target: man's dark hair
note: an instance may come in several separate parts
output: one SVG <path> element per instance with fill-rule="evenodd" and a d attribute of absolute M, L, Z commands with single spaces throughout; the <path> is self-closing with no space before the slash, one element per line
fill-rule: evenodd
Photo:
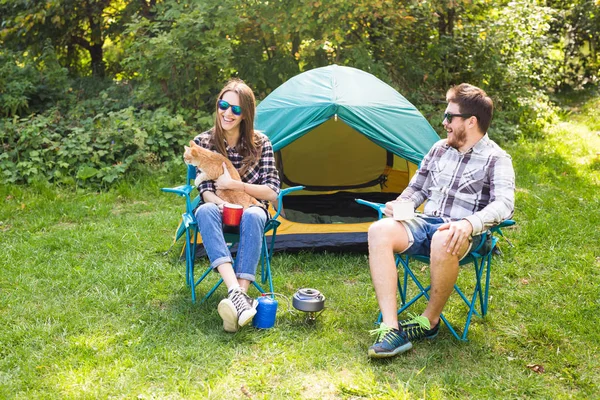
<path fill-rule="evenodd" d="M 461 83 L 460 85 L 450 88 L 446 95 L 446 101 L 458 104 L 460 113 L 465 114 L 471 114 L 477 117 L 479 127 L 482 132 L 486 133 L 489 127 L 493 113 L 493 101 L 483 90 L 475 86 L 465 83 Z"/>

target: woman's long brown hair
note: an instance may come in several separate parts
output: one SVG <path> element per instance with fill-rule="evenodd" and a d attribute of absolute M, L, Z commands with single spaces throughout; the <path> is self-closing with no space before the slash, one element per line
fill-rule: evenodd
<path fill-rule="evenodd" d="M 218 109 L 218 101 L 221 100 L 225 93 L 230 91 L 238 94 L 243 118 L 240 124 L 240 137 L 236 146 L 237 151 L 243 156 L 243 164 L 239 174 L 242 176 L 258 162 L 261 154 L 262 144 L 254 131 L 254 123 L 256 103 L 253 91 L 241 79 L 231 79 L 220 92 L 215 104 L 216 110 L 215 124 L 212 134 L 212 143 L 219 153 L 227 158 L 227 153 L 225 143 L 226 136 L 221 124 Z"/>

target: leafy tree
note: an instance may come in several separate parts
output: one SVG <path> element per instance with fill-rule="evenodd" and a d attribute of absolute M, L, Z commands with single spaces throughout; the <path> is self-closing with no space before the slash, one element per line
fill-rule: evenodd
<path fill-rule="evenodd" d="M 122 61 L 124 69 L 123 76 L 136 86 L 136 96 L 146 107 L 166 106 L 173 110 L 191 109 L 196 110 L 212 110 L 214 106 L 214 95 L 222 86 L 225 80 L 237 74 L 232 65 L 232 42 L 238 18 L 232 15 L 232 4 L 227 0 L 207 0 L 202 2 L 194 1 L 166 1 L 155 6 L 154 20 L 143 19 L 141 11 L 129 25 L 126 34 L 135 37 L 127 51 L 127 55 Z"/>
<path fill-rule="evenodd" d="M 0 51 L 0 116 L 13 116 L 43 110 L 51 104 L 65 97 L 68 83 L 67 71 L 59 65 L 55 52 L 51 46 L 46 46 L 39 57 L 35 58 L 6 50 Z"/>
<path fill-rule="evenodd" d="M 41 54 L 46 45 L 46 41 L 50 40 L 63 64 L 69 68 L 71 72 L 91 73 L 96 77 L 104 77 L 106 68 L 104 57 L 104 45 L 109 37 L 117 40 L 123 29 L 122 21 L 127 3 L 121 0 L 59 0 L 39 1 L 17 0 L 12 1 L 4 0 L 0 4 L 0 13 L 2 17 L 2 31 L 0 31 L 0 42 L 12 49 L 37 55 Z M 147 3 L 141 0 L 140 7 Z"/>
<path fill-rule="evenodd" d="M 576 87 L 589 83 L 596 83 L 600 69 L 600 1 L 596 0 L 549 0 L 547 5 L 557 10 L 556 17 L 552 24 L 551 36 L 556 43 L 556 47 L 561 49 L 563 57 L 561 67 L 562 78 L 559 83 L 561 88 Z"/>

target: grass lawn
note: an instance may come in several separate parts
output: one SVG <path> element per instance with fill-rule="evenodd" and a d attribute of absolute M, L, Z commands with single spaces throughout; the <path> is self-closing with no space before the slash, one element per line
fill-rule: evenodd
<path fill-rule="evenodd" d="M 600 135 L 600 99 L 596 98 L 563 113 L 566 117 L 538 141 L 521 141 L 505 146 L 514 159 L 517 177 L 516 227 L 504 230 L 514 249 L 501 242 L 504 255 L 495 258 L 491 286 L 490 312 L 484 320 L 476 318 L 470 327 L 469 342 L 457 342 L 443 326 L 436 341 L 415 344 L 414 350 L 390 360 L 372 361 L 366 356 L 377 308 L 365 254 L 300 253 L 275 255 L 273 267 L 276 291 L 290 297 L 300 287 L 315 287 L 327 295 L 326 309 L 314 325 L 309 325 L 280 298 L 276 328 L 262 331 L 249 327 L 233 335 L 224 333 L 215 307 L 224 294 L 223 287 L 205 305 L 192 305 L 184 280 L 184 266 L 178 259 L 179 243 L 166 256 L 181 210 L 181 200 L 157 189 L 179 183 L 177 174 L 163 174 L 125 183 L 105 193 L 55 188 L 43 183 L 27 187 L 1 185 L 0 189 L 0 399 L 69 399 L 124 398 L 150 399 L 231 398 L 318 399 L 573 398 L 598 398 L 600 391 L 600 335 L 596 326 L 600 310 Z M 460 319 L 463 311 L 454 295 L 446 311 L 450 320 Z M 473 272 L 465 269 L 459 278 L 468 279 Z"/>

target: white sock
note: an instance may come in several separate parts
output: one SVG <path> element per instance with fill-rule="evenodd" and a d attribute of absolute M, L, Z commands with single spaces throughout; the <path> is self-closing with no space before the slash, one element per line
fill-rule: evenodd
<path fill-rule="evenodd" d="M 241 290 L 241 286 L 238 284 L 235 285 L 228 289 L 228 294 L 233 293 L 231 292 L 235 290 L 236 289 L 237 289 Z"/>

